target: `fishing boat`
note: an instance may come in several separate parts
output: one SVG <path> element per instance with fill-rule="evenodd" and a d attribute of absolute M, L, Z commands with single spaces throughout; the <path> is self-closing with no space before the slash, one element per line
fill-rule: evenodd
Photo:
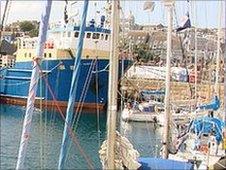
<path fill-rule="evenodd" d="M 107 102 L 109 56 L 111 32 L 107 23 L 107 14 L 102 14 L 99 22 L 94 19 L 87 23 L 85 31 L 84 48 L 81 61 L 81 69 L 79 75 L 78 87 L 76 95 L 76 105 L 79 103 L 83 103 L 83 108 L 90 109 L 98 108 L 103 109 Z M 75 44 L 78 44 L 80 21 L 75 21 L 73 17 L 71 17 L 67 24 L 62 23 L 50 24 L 48 32 L 43 55 L 43 59 L 40 65 L 43 71 L 43 76 L 47 76 L 49 84 L 54 90 L 58 105 L 66 108 L 69 95 L 72 74 L 74 67 L 75 54 L 77 50 Z M 31 79 L 32 65 L 36 50 L 38 39 L 37 37 L 32 38 L 28 37 L 20 37 L 17 42 L 16 62 L 14 68 L 2 69 L 0 72 L 1 76 L 0 83 L 0 92 L 1 102 L 14 104 L 25 105 L 27 100 L 29 85 Z M 43 82 L 40 82 L 36 99 L 36 106 L 41 100 L 44 106 L 49 107 L 53 107 L 53 98 Z M 121 68 L 127 69 L 128 64 L 128 60 L 124 58 L 123 67 L 119 66 L 119 72 L 121 72 Z"/>

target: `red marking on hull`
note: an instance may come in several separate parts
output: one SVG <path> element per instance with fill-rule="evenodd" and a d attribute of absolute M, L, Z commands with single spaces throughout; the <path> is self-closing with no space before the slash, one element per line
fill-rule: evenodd
<path fill-rule="evenodd" d="M 14 105 L 25 106 L 26 108 L 27 100 L 27 99 L 18 98 L 14 97 L 10 97 L 0 96 L 0 103 L 6 104 L 10 104 Z M 44 108 L 51 109 L 55 108 L 56 112 L 57 110 L 56 103 L 52 102 L 54 101 L 47 100 L 49 101 L 38 99 L 36 99 L 35 102 L 35 107 L 40 108 L 42 106 Z M 83 110 L 88 111 L 95 111 L 97 108 L 102 111 L 105 110 L 105 106 L 104 104 L 88 103 L 84 103 L 83 106 Z M 64 113 L 66 113 L 67 106 L 67 102 L 65 101 L 57 101 L 57 103 Z M 75 108 L 77 108 L 78 104 L 79 103 L 75 103 Z M 79 107 L 81 107 L 80 105 Z"/>

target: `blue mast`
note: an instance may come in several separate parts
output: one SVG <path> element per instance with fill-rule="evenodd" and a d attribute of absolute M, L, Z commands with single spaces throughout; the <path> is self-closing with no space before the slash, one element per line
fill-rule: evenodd
<path fill-rule="evenodd" d="M 87 12 L 88 8 L 88 4 L 89 0 L 84 0 L 83 12 L 82 16 L 79 36 L 79 40 L 77 45 L 77 49 L 75 58 L 74 67 L 71 84 L 67 109 L 66 116 L 66 120 L 64 128 L 63 136 L 62 141 L 60 153 L 58 167 L 58 169 L 63 169 L 66 159 L 66 155 L 68 151 L 68 147 L 69 141 L 68 142 L 69 136 L 68 130 L 69 126 L 72 126 L 73 116 L 75 101 L 76 92 L 78 84 L 78 76 L 80 71 L 80 67 L 81 57 L 83 46 L 83 41 L 85 33 L 86 23 Z"/>
<path fill-rule="evenodd" d="M 23 124 L 23 130 L 22 132 L 20 145 L 16 169 L 24 169 L 24 163 L 26 155 L 28 143 L 30 136 L 31 126 L 35 100 L 38 83 L 40 72 L 39 64 L 43 55 L 44 47 L 47 35 L 48 25 L 50 14 L 52 4 L 52 0 L 47 0 L 46 3 L 45 9 L 41 17 L 41 19 L 39 33 L 38 45 L 36 50 L 36 57 L 34 60 L 33 68 L 31 78 L 27 103 L 26 111 Z"/>

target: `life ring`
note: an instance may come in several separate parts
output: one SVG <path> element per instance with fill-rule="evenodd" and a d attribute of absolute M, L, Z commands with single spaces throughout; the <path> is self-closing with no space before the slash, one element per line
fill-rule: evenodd
<path fill-rule="evenodd" d="M 157 106 L 157 105 L 154 107 L 155 113 L 160 113 L 160 111 L 158 107 Z"/>

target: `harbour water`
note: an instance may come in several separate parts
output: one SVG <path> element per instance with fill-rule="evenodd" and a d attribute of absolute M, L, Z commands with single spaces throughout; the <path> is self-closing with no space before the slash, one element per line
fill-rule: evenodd
<path fill-rule="evenodd" d="M 35 111 L 32 124 L 32 135 L 30 139 L 27 151 L 28 151 L 25 164 L 25 167 L 31 169 L 56 169 L 57 167 L 63 131 L 64 122 L 58 113 L 54 111 Z M 0 155 L 1 163 L 0 169 L 15 169 L 17 158 L 21 134 L 24 114 L 25 114 L 25 107 L 6 105 L 0 105 L 1 141 Z M 85 153 L 89 156 L 92 161 L 92 163 L 96 169 L 101 168 L 101 165 L 98 152 L 100 145 L 105 138 L 106 134 L 106 114 L 101 112 L 99 119 L 99 130 L 98 132 L 97 114 L 89 112 L 85 112 L 81 115 L 76 132 L 76 136 Z M 119 129 L 131 142 L 136 149 L 140 152 L 141 156 L 158 156 L 160 144 L 160 129 L 155 130 L 153 125 L 145 123 L 124 123 Z M 87 169 L 87 164 L 74 144 L 72 142 L 65 168 L 70 169 Z"/>

